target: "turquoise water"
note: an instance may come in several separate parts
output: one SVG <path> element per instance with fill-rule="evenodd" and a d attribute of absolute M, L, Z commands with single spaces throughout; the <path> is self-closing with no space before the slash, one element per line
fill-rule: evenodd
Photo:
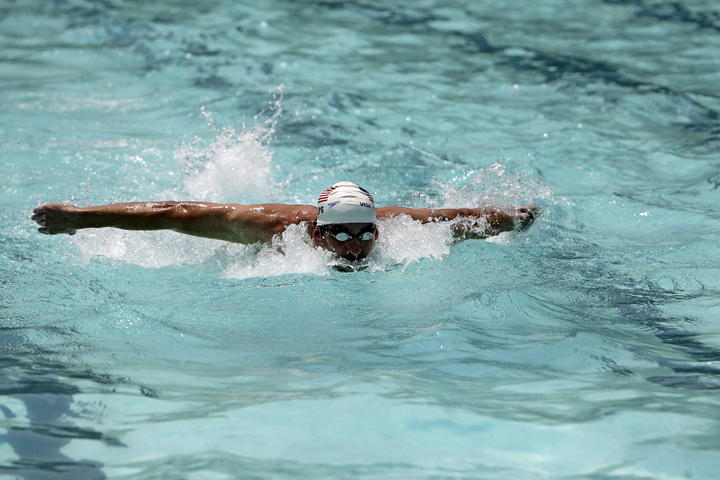
<path fill-rule="evenodd" d="M 11 479 L 459 478 L 476 479 L 716 479 L 720 463 L 720 342 L 720 11 L 715 1 L 604 0 L 439 2 L 321 1 L 231 2 L 5 1 L 0 6 L 0 117 L 1 162 L 0 217 L 0 477 Z M 76 236 L 40 236 L 28 218 L 33 207 L 51 200 L 87 205 L 119 201 L 176 199 L 239 202 L 312 202 L 322 187 L 347 179 L 369 188 L 379 205 L 448 206 L 540 204 L 544 213 L 527 233 L 455 243 L 443 225 L 419 226 L 403 218 L 381 224 L 382 237 L 366 271 L 339 273 L 292 228 L 269 247 L 241 246 L 165 232 L 80 231 Z"/>

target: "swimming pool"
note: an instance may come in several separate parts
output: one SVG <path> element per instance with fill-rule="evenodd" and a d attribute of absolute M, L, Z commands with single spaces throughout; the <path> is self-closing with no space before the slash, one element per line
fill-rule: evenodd
<path fill-rule="evenodd" d="M 636 0 L 513 2 L 512 7 L 485 2 L 182 2 L 145 5 L 138 2 L 14 1 L 0 8 L 0 137 L 3 141 L 0 275 L 2 370 L 0 477 L 30 479 L 413 478 L 715 479 L 720 465 L 719 197 L 720 175 L 720 13 L 713 2 Z M 28 218 L 33 207 L 45 201 L 69 201 L 82 205 L 138 200 L 312 203 L 321 189 L 338 180 L 352 180 L 372 191 L 378 205 L 451 206 L 540 204 L 544 212 L 528 232 L 456 243 L 443 225 L 419 226 L 403 218 L 386 222 L 368 270 L 340 273 L 304 241 L 301 229 L 290 229 L 273 246 L 240 246 L 164 232 L 83 231 L 72 237 L 38 235 Z"/>

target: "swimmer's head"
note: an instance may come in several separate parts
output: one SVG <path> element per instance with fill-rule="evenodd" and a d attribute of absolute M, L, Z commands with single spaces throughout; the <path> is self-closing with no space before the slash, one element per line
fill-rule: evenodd
<path fill-rule="evenodd" d="M 376 217 L 374 201 L 370 193 L 352 182 L 342 181 L 331 186 L 322 191 L 317 202 L 317 219 L 312 231 L 313 240 L 315 244 L 333 252 L 339 257 L 349 261 L 355 261 L 367 257 L 379 236 L 376 224 Z"/>
<path fill-rule="evenodd" d="M 375 223 L 376 219 L 374 200 L 368 191 L 351 182 L 343 181 L 334 184 L 321 192 L 317 202 L 317 225 L 322 225 L 352 223 Z"/>

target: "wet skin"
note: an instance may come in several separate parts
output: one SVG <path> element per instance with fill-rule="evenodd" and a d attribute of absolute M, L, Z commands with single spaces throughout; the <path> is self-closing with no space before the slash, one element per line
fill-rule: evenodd
<path fill-rule="evenodd" d="M 375 224 L 371 223 L 347 223 L 345 224 L 336 224 L 321 226 L 313 225 L 311 228 L 311 234 L 314 244 L 335 253 L 336 256 L 352 262 L 366 258 L 372 250 L 376 241 L 379 237 L 379 233 Z M 347 233 L 353 237 L 344 242 L 338 241 L 332 234 L 336 234 L 342 232 Z M 373 233 L 373 238 L 369 240 L 364 241 L 359 238 L 363 233 L 368 231 Z"/>
<path fill-rule="evenodd" d="M 311 205 L 263 204 L 253 205 L 223 204 L 200 202 L 163 201 L 159 202 L 130 202 L 84 207 L 63 203 L 48 203 L 34 209 L 32 218 L 39 226 L 38 231 L 47 235 L 72 234 L 81 229 L 110 227 L 128 230 L 171 230 L 185 234 L 246 244 L 271 241 L 274 236 L 280 234 L 291 225 L 306 224 L 308 233 L 315 245 L 333 252 L 339 258 L 352 262 L 367 258 L 379 236 L 375 223 L 349 223 L 317 226 L 317 208 Z M 485 238 L 505 231 L 524 230 L 530 226 L 539 210 L 536 205 L 528 205 L 511 211 L 490 207 L 433 209 L 391 206 L 376 208 L 377 218 L 381 220 L 403 215 L 422 223 L 453 221 L 453 233 L 456 238 Z M 339 241 L 332 235 L 343 231 L 352 237 L 346 242 Z M 363 232 L 373 232 L 372 238 L 364 241 L 358 238 Z"/>

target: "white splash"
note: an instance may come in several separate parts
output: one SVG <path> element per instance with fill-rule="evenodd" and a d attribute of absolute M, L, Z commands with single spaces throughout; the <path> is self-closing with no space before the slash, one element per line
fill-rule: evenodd
<path fill-rule="evenodd" d="M 160 268 L 175 265 L 197 264 L 229 256 L 233 258 L 245 255 L 251 255 L 256 250 L 254 246 L 229 243 L 224 241 L 193 237 L 169 231 L 127 231 L 109 228 L 111 229 L 82 230 L 70 239 L 78 249 L 85 263 L 95 257 L 103 257 L 149 268 Z"/>
<path fill-rule="evenodd" d="M 338 262 L 331 253 L 313 245 L 305 225 L 291 225 L 282 235 L 276 236 L 269 245 L 240 245 L 217 240 L 197 238 L 165 231 L 157 232 L 124 231 L 112 229 L 84 231 L 72 238 L 85 259 L 100 256 L 152 268 L 195 263 L 207 263 L 217 266 L 226 277 L 239 279 L 297 274 L 328 275 Z M 452 233 L 454 222 L 442 222 L 423 224 L 406 216 L 379 220 L 380 236 L 374 250 L 364 264 L 371 271 L 383 271 L 399 265 L 405 268 L 424 259 L 440 259 L 449 254 L 455 240 Z M 540 183 L 521 180 L 518 175 L 504 177 L 504 167 L 496 165 L 474 177 L 463 188 L 445 184 L 441 190 L 444 196 L 441 201 L 448 206 L 492 205 L 509 208 L 550 195 L 549 189 Z M 505 244 L 513 242 L 514 234 L 510 232 L 487 239 L 491 242 Z M 484 222 L 478 222 L 478 231 L 484 230 Z"/>
<path fill-rule="evenodd" d="M 251 203 L 268 202 L 278 193 L 278 187 L 274 182 L 272 176 L 272 151 L 268 146 L 274 134 L 278 120 L 282 114 L 283 85 L 270 90 L 272 98 L 268 108 L 254 117 L 255 126 L 237 131 L 233 126 L 217 127 L 211 114 L 203 108 L 202 113 L 210 129 L 218 135 L 208 146 L 198 137 L 190 144 L 185 144 L 175 153 L 175 157 L 189 176 L 183 183 L 189 197 L 196 200 L 223 202 Z"/>
<path fill-rule="evenodd" d="M 467 179 L 457 181 L 452 184 L 446 184 L 436 180 L 441 197 L 436 207 L 442 208 L 480 206 L 493 206 L 509 210 L 513 210 L 523 205 L 535 203 L 541 200 L 551 198 L 552 190 L 536 177 L 531 177 L 524 169 L 513 173 L 508 173 L 504 164 L 497 162 Z M 460 187 L 456 186 L 457 183 L 463 183 Z"/>
<path fill-rule="evenodd" d="M 272 177 L 272 151 L 268 146 L 275 131 L 276 125 L 282 113 L 283 85 L 270 90 L 272 97 L 267 109 L 255 116 L 253 127 L 236 131 L 233 126 L 217 127 L 210 113 L 202 108 L 202 114 L 211 130 L 217 135 L 207 146 L 200 138 L 189 145 L 184 145 L 174 154 L 188 175 L 184 183 L 185 193 L 174 191 L 164 192 L 158 196 L 181 199 L 187 195 L 190 200 L 247 203 L 271 201 L 276 198 L 278 188 Z M 114 229 L 83 230 L 71 239 L 85 261 L 95 257 L 104 257 L 152 268 L 214 261 L 227 255 L 231 258 L 251 258 L 258 247 L 188 236 L 169 231 L 125 231 Z"/>
<path fill-rule="evenodd" d="M 292 274 L 327 275 L 338 262 L 331 253 L 313 245 L 304 225 L 293 225 L 267 245 L 244 245 L 188 236 L 167 231 L 140 232 L 111 229 L 85 230 L 70 239 L 86 261 L 94 257 L 103 257 L 151 268 L 202 263 L 218 268 L 224 276 L 231 278 L 265 277 Z M 272 151 L 268 146 L 282 111 L 282 86 L 271 91 L 273 98 L 267 110 L 255 117 L 255 126 L 237 132 L 232 125 L 217 129 L 210 114 L 202 110 L 210 129 L 218 134 L 207 146 L 200 140 L 179 149 L 175 155 L 189 174 L 183 185 L 192 200 L 247 203 L 274 201 L 283 197 L 280 187 L 272 178 Z M 510 209 L 548 197 L 552 192 L 539 180 L 528 177 L 523 171 L 508 175 L 503 164 L 497 163 L 471 177 L 448 184 L 438 183 L 438 200 L 425 199 L 430 207 L 496 206 Z M 380 237 L 374 250 L 364 264 L 371 271 L 384 270 L 400 264 L 403 268 L 424 259 L 440 259 L 450 253 L 453 242 L 452 222 L 422 224 L 406 216 L 378 221 Z M 492 238 L 499 243 L 513 241 L 509 234 Z M 177 198 L 178 192 L 168 192 Z"/>
<path fill-rule="evenodd" d="M 380 237 L 370 257 L 373 269 L 385 269 L 389 266 L 399 264 L 407 266 L 424 258 L 431 258 L 438 259 L 450 253 L 450 248 L 453 242 L 452 231 L 452 226 L 450 222 L 433 223 L 423 224 L 405 215 L 378 221 L 378 228 L 380 232 Z"/>
<path fill-rule="evenodd" d="M 294 274 L 328 275 L 339 262 L 330 252 L 314 246 L 308 234 L 306 225 L 292 225 L 281 235 L 274 238 L 271 244 L 261 246 L 259 250 L 249 255 L 242 255 L 232 259 L 232 263 L 224 272 L 225 276 L 238 279 L 254 277 Z M 366 262 L 361 262 L 362 266 L 368 267 L 372 271 L 382 271 L 396 265 L 408 266 L 425 258 L 439 259 L 448 254 L 453 241 L 450 223 L 440 223 L 422 224 L 406 216 L 401 216 L 396 218 L 381 220 L 377 223 L 381 233 L 378 242 Z"/>
<path fill-rule="evenodd" d="M 225 277 L 242 279 L 243 278 L 276 276 L 290 274 L 312 274 L 323 275 L 329 273 L 331 266 L 334 262 L 333 255 L 328 251 L 315 247 L 308 236 L 306 224 L 290 225 L 282 234 L 274 237 L 272 243 L 259 246 L 259 250 L 250 255 L 239 256 L 232 260 L 230 266 L 225 269 L 224 273 Z"/>

